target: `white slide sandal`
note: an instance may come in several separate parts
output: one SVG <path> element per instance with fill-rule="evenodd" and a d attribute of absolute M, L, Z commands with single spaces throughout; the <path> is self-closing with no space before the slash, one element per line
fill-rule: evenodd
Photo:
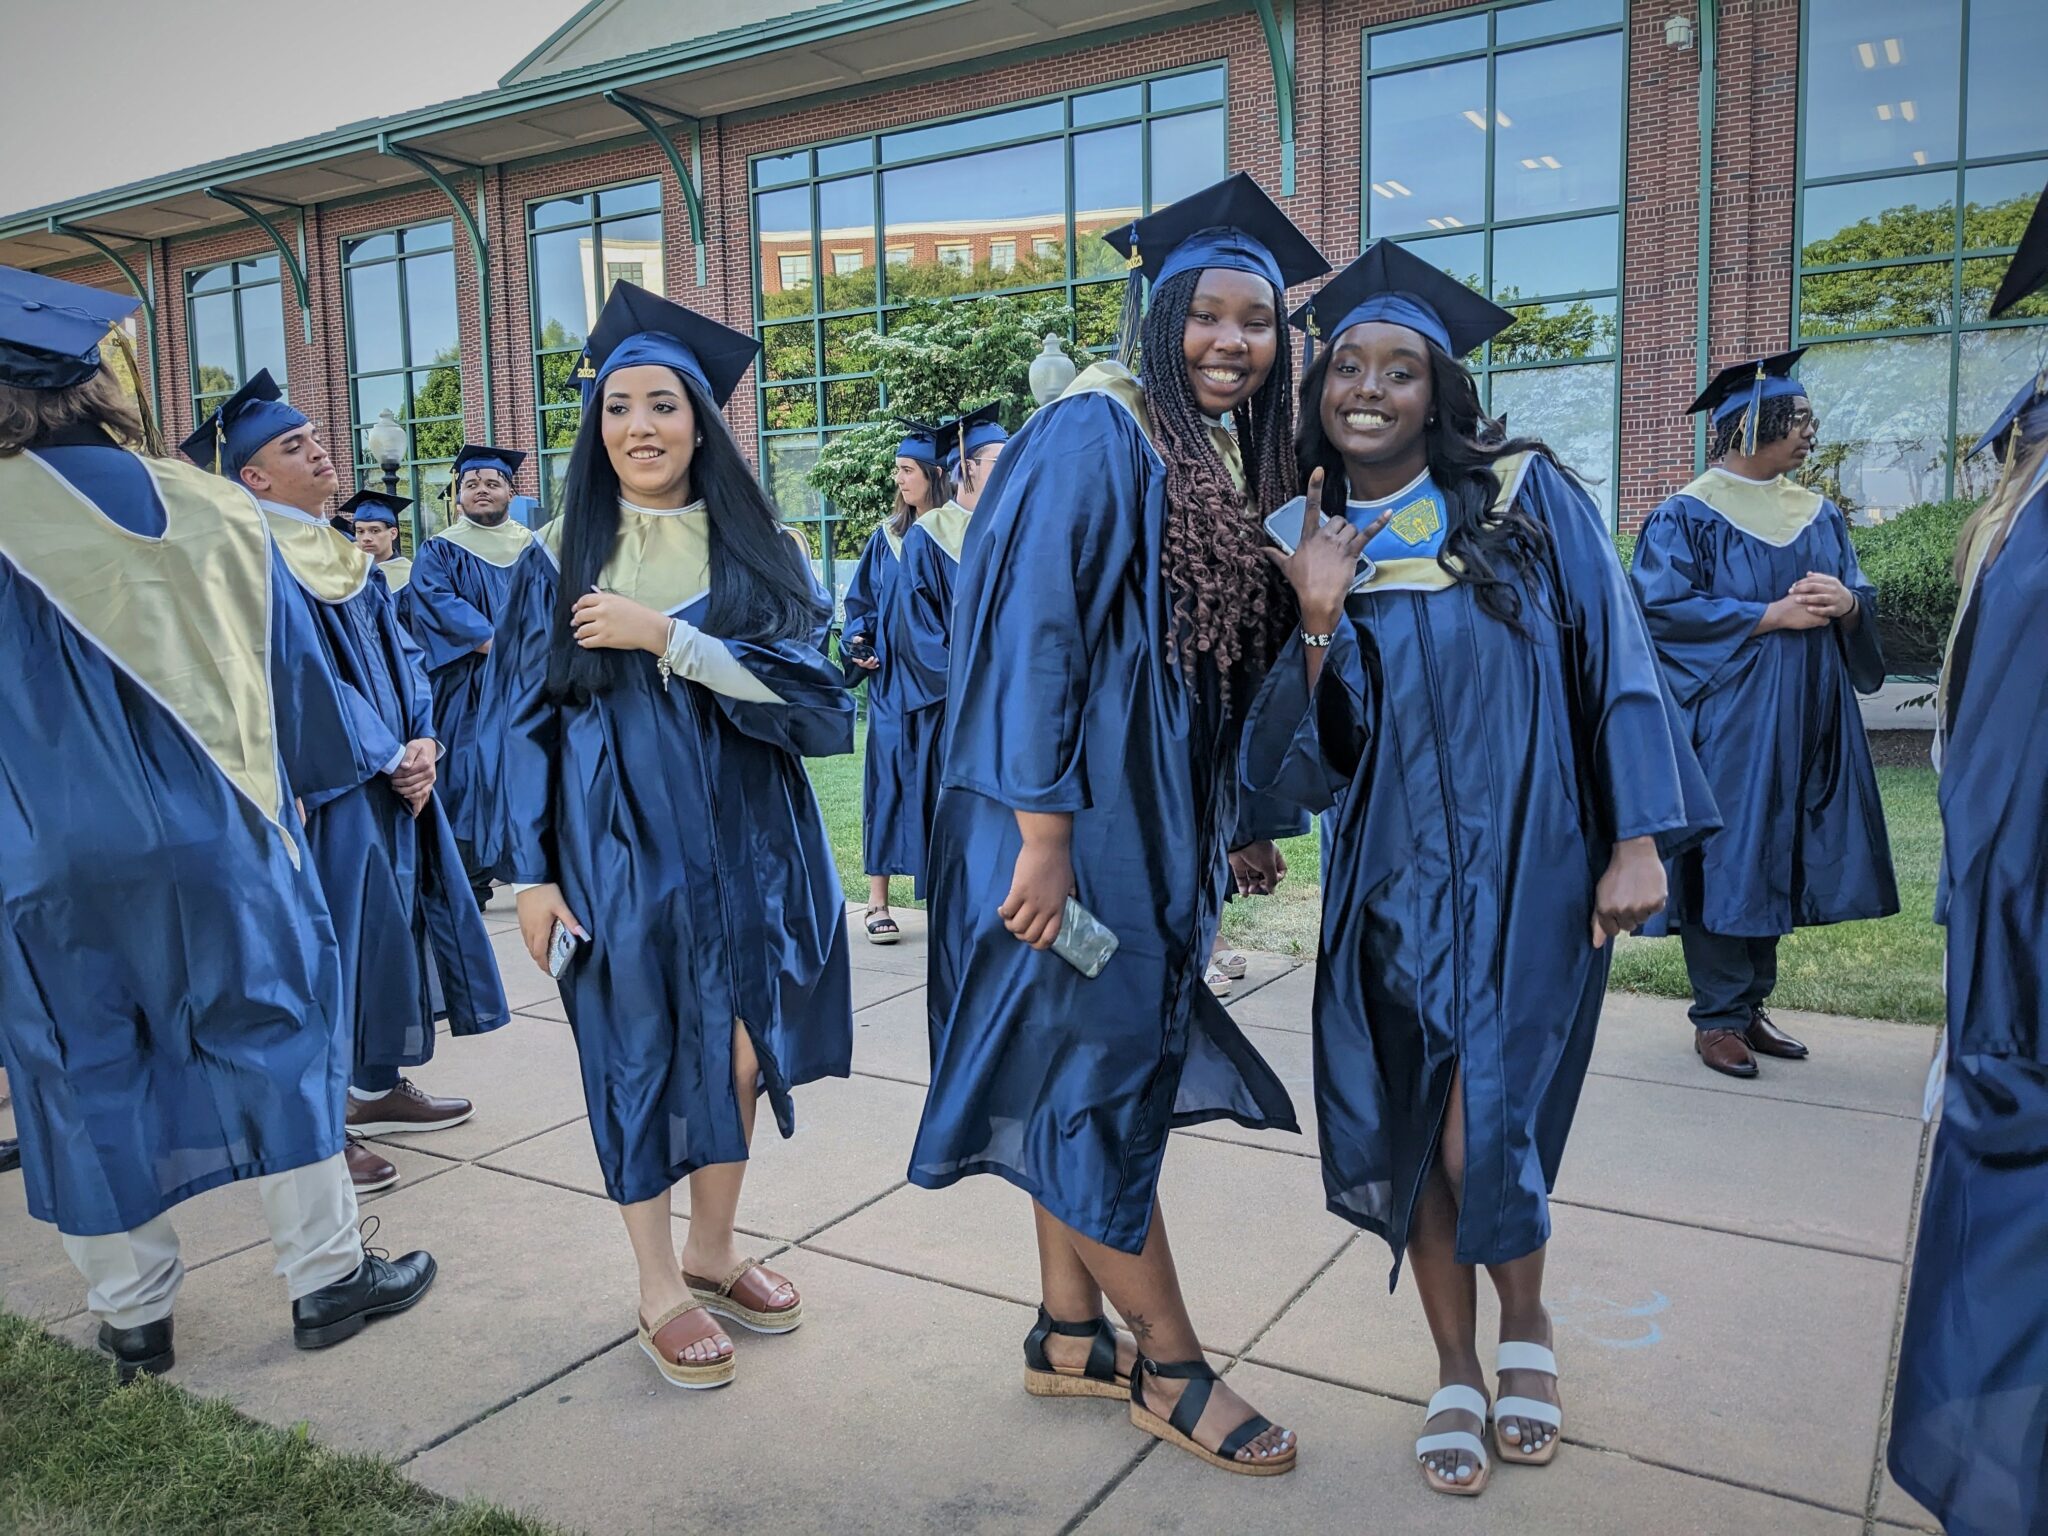
<path fill-rule="evenodd" d="M 1489 1474 L 1488 1454 L 1481 1435 L 1462 1429 L 1420 1436 L 1414 1444 L 1417 1460 L 1432 1491 L 1456 1496 L 1475 1496 L 1485 1489 Z M 1484 1425 L 1488 1417 L 1488 1403 L 1483 1393 L 1469 1386 L 1453 1384 L 1442 1388 L 1430 1399 L 1426 1409 L 1426 1421 L 1448 1411 L 1465 1411 Z M 1475 1464 L 1469 1482 L 1444 1477 L 1433 1469 L 1424 1458 L 1436 1452 L 1462 1452 L 1473 1458 Z"/>
<path fill-rule="evenodd" d="M 1492 1417 L 1495 1444 L 1501 1461 L 1532 1466 L 1546 1465 L 1555 1458 L 1561 1437 L 1561 1410 L 1558 1405 L 1522 1396 L 1501 1396 L 1493 1406 Z M 1543 1346 L 1526 1342 L 1502 1342 L 1497 1349 L 1497 1372 L 1524 1371 L 1545 1374 L 1556 1380 L 1559 1371 L 1553 1351 Z M 1535 1452 L 1528 1451 L 1502 1431 L 1501 1420 L 1513 1418 L 1546 1425 L 1553 1431 Z"/>

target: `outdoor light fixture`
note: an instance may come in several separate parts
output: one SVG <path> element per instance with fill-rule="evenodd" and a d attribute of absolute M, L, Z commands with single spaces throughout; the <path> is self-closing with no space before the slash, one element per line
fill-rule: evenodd
<path fill-rule="evenodd" d="M 1667 46 L 1684 51 L 1690 51 L 1695 46 L 1696 30 L 1694 21 L 1690 17 L 1672 16 L 1664 24 L 1664 36 Z"/>
<path fill-rule="evenodd" d="M 1049 332 L 1044 336 L 1041 354 L 1031 361 L 1028 374 L 1029 386 L 1036 404 L 1043 406 L 1060 396 L 1076 377 L 1076 364 L 1065 354 L 1059 333 Z"/>
<path fill-rule="evenodd" d="M 366 432 L 365 445 L 369 455 L 378 462 L 382 473 L 386 495 L 397 495 L 398 469 L 407 448 L 407 434 L 390 409 L 381 409 L 378 418 Z"/>

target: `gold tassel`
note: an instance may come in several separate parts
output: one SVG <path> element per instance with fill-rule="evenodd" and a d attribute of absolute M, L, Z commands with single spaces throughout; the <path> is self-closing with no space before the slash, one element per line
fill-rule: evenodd
<path fill-rule="evenodd" d="M 165 457 L 168 451 L 142 380 L 138 356 L 134 344 L 122 326 L 110 326 L 109 335 L 125 371 L 125 378 L 117 372 L 117 379 L 134 400 L 142 425 L 141 452 L 152 457 Z"/>
<path fill-rule="evenodd" d="M 1763 365 L 1759 364 L 1755 374 L 1751 401 L 1745 414 L 1744 437 L 1744 456 L 1752 456 L 1755 452 L 1760 416 L 1761 390 L 1768 373 Z"/>

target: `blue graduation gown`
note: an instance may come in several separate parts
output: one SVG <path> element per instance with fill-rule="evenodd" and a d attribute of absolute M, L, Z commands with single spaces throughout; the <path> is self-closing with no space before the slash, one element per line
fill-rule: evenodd
<path fill-rule="evenodd" d="M 971 513 L 951 502 L 923 515 L 904 535 L 895 599 L 885 620 L 897 677 L 898 706 L 903 715 L 903 763 L 905 798 L 913 809 L 919 896 L 926 895 L 926 843 L 940 788 L 951 634 L 962 543 L 970 527 Z"/>
<path fill-rule="evenodd" d="M 519 554 L 532 540 L 525 528 L 510 520 L 486 531 L 464 518 L 420 547 L 403 591 L 403 613 L 422 652 L 434 695 L 434 717 L 445 753 L 438 765 L 437 790 L 466 868 L 474 878 L 501 875 L 504 856 L 501 809 L 497 787 L 505 724 L 488 706 L 490 653 L 478 654 L 475 647 L 494 638 Z"/>
<path fill-rule="evenodd" d="M 1893 1476 L 1955 1536 L 2001 1536 L 2048 1531 L 2048 979 L 2048 648 L 2048 474 L 2012 519 L 2010 536 L 1996 560 L 1977 574 L 1949 652 L 1940 794 L 1945 843 L 1936 917 L 1948 926 L 1946 1084 L 1928 1173 L 1903 1335 L 1888 1457 Z"/>
<path fill-rule="evenodd" d="M 847 687 L 867 683 L 868 722 L 863 775 L 863 865 L 868 874 L 907 875 L 921 879 L 924 872 L 926 810 L 917 771 L 932 751 L 922 735 L 929 722 L 916 718 L 905 702 L 910 681 L 894 648 L 897 608 L 901 595 L 901 566 L 898 547 L 885 526 L 870 535 L 845 596 L 843 636 L 866 635 L 873 645 L 880 668 L 870 672 L 845 662 Z"/>
<path fill-rule="evenodd" d="M 339 1151 L 350 1045 L 332 926 L 292 802 L 357 769 L 325 651 L 247 493 L 193 467 L 82 445 L 0 460 L 0 741 L 0 1053 L 11 1077 L 30 1214 L 77 1236 L 129 1231 L 206 1188 L 317 1162 Z M 22 539 L 59 526 L 98 550 L 93 568 L 22 555 Z M 125 609 L 128 644 L 76 616 Z"/>
<path fill-rule="evenodd" d="M 369 770 L 343 791 L 309 798 L 306 834 L 339 940 L 357 1067 L 413 1067 L 432 1059 L 439 1017 L 460 1037 L 496 1029 L 511 1017 L 497 966 L 437 789 L 415 819 L 385 772 L 407 741 L 434 736 L 431 696 L 416 647 L 403 631 L 384 580 L 337 532 L 290 509 L 268 507 L 276 537 L 324 641 L 358 740 L 356 758 Z M 364 579 L 351 592 L 346 586 L 360 569 Z"/>
<path fill-rule="evenodd" d="M 1594 891 L 1617 841 L 1652 835 L 1671 851 L 1714 824 L 1714 812 L 1605 528 L 1589 499 L 1543 456 L 1502 461 L 1503 490 L 1549 530 L 1554 548 L 1542 580 L 1508 577 L 1521 593 L 1527 636 L 1493 618 L 1430 557 L 1384 562 L 1378 583 L 1351 596 L 1311 697 L 1298 635 L 1275 662 L 1248 721 L 1242 752 L 1246 783 L 1316 811 L 1330 810 L 1313 1018 L 1323 1172 L 1328 1209 L 1388 1241 L 1397 1282 L 1421 1181 L 1434 1162 L 1455 1068 L 1461 1069 L 1467 1156 L 1455 1256 L 1466 1265 L 1512 1261 L 1548 1241 L 1548 1205 L 1592 1049 L 1613 948 L 1590 946 Z"/>
<path fill-rule="evenodd" d="M 988 1172 L 1019 1186 L 1075 1231 L 1127 1253 L 1143 1249 L 1169 1129 L 1227 1117 L 1252 1128 L 1298 1128 L 1284 1087 L 1200 980 L 1221 911 L 1217 865 L 1235 813 L 1235 721 L 1224 718 L 1214 677 L 1192 687 L 1169 650 L 1170 594 L 1162 566 L 1166 468 L 1147 438 L 1136 381 L 1114 364 L 1098 364 L 1011 439 L 977 513 L 963 563 L 953 636 L 945 771 L 931 834 L 929 1006 L 934 1065 L 908 1178 L 929 1189 Z M 1117 934 L 1121 946 L 1095 980 L 1010 936 L 999 917 L 1021 843 L 1014 810 L 1071 813 L 1073 869 L 1080 903 Z"/>
<path fill-rule="evenodd" d="M 793 1086 L 850 1072 L 852 1018 L 842 887 L 802 758 L 851 752 L 854 712 L 843 678 L 824 655 L 825 633 L 768 645 L 718 641 L 781 702 L 744 701 L 678 677 L 664 685 L 653 656 L 633 653 L 623 682 L 587 703 L 555 704 L 543 689 L 558 572 L 547 535 L 517 565 L 504 621 L 508 730 L 504 778 L 513 879 L 556 882 L 587 933 L 560 986 L 577 1042 L 591 1130 L 610 1199 L 629 1204 L 657 1196 L 694 1169 L 748 1157 L 732 1083 L 731 1026 L 745 1021 L 781 1135 L 794 1133 Z M 700 562 L 679 582 L 667 529 L 645 527 L 703 513 L 652 514 L 624 508 L 622 536 L 647 541 L 605 584 L 693 624 L 703 617 L 709 592 Z"/>
<path fill-rule="evenodd" d="M 1781 479 L 1765 488 L 1713 469 L 1651 513 L 1638 538 L 1632 576 L 1667 681 L 1682 710 L 1725 824 L 1721 831 L 1670 864 L 1671 905 L 1642 931 L 1657 936 L 1693 922 L 1718 935 L 1759 937 L 1783 935 L 1799 927 L 1890 915 L 1899 909 L 1882 806 L 1855 694 L 1877 690 L 1884 678 L 1873 589 L 1860 572 L 1843 517 L 1830 501 Z M 1753 634 L 1765 608 L 1810 571 L 1834 575 L 1858 597 L 1862 612 L 1856 626 Z"/>

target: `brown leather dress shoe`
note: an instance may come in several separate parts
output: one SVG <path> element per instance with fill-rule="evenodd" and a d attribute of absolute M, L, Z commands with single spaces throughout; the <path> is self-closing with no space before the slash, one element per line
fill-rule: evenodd
<path fill-rule="evenodd" d="M 400 1175 L 395 1166 L 373 1150 L 351 1138 L 345 1145 L 344 1156 L 353 1187 L 358 1195 L 371 1193 L 391 1187 L 398 1182 Z"/>
<path fill-rule="evenodd" d="M 395 1088 L 373 1100 L 360 1100 L 351 1093 L 346 1106 L 346 1129 L 361 1135 L 377 1135 L 430 1132 L 462 1124 L 474 1113 L 472 1103 L 464 1098 L 430 1096 L 415 1086 L 409 1079 L 401 1077 Z"/>
<path fill-rule="evenodd" d="M 1755 1078 L 1759 1072 L 1759 1067 L 1745 1040 L 1743 1031 L 1728 1028 L 1696 1029 L 1695 1049 L 1706 1066 L 1718 1072 L 1737 1078 Z"/>
<path fill-rule="evenodd" d="M 1752 1009 L 1750 1021 L 1742 1036 L 1750 1049 L 1759 1054 L 1778 1058 L 1795 1060 L 1807 1058 L 1809 1051 L 1806 1045 L 1778 1028 L 1764 1009 L 1760 1006 Z"/>

